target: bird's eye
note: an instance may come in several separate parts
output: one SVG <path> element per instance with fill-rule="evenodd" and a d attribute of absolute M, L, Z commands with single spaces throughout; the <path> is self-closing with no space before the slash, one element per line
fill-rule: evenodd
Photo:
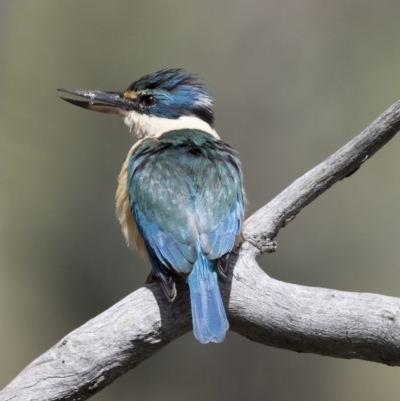
<path fill-rule="evenodd" d="M 153 106 L 156 102 L 156 100 L 154 96 L 152 95 L 142 95 L 140 99 L 140 102 L 143 106 L 148 107 Z"/>

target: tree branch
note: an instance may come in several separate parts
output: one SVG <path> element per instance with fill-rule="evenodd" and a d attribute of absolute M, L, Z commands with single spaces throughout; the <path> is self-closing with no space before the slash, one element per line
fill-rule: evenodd
<path fill-rule="evenodd" d="M 246 222 L 246 230 L 245 234 L 246 240 L 253 244 L 262 252 L 270 250 L 270 241 L 277 236 L 279 229 L 287 225 L 306 206 L 337 182 L 357 171 L 361 165 L 374 155 L 380 149 L 400 130 L 400 101 L 397 101 L 363 131 L 339 150 L 295 181 L 271 201 L 248 218 Z"/>
<path fill-rule="evenodd" d="M 393 137 L 400 128 L 400 102 L 397 102 L 359 135 L 323 162 L 294 182 L 280 194 L 246 221 L 245 242 L 237 253 L 232 253 L 228 276 L 219 281 L 232 330 L 260 343 L 299 352 L 309 352 L 341 358 L 356 358 L 400 366 L 400 299 L 378 295 L 353 293 L 288 284 L 272 279 L 259 268 L 255 260 L 262 252 L 273 250 L 272 240 L 281 228 L 303 208 L 335 183 L 354 172 L 369 158 Z M 141 288 L 71 333 L 24 369 L 0 394 L 0 401 L 19 400 L 85 400 L 186 332 L 191 331 L 191 321 L 188 291 L 184 283 L 178 283 L 178 296 L 173 305 L 166 301 L 158 284 L 154 283 Z"/>

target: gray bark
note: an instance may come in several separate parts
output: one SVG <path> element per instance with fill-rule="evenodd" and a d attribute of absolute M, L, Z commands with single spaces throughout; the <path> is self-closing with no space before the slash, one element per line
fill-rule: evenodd
<path fill-rule="evenodd" d="M 231 255 L 227 277 L 221 277 L 220 285 L 232 330 L 252 340 L 263 344 L 299 352 L 308 352 L 340 358 L 354 358 L 400 366 L 400 299 L 375 294 L 351 293 L 319 288 L 313 288 L 280 282 L 271 278 L 258 267 L 256 260 L 262 253 L 274 251 L 277 245 L 272 241 L 280 229 L 293 219 L 296 214 L 335 183 L 351 174 L 394 136 L 400 128 L 400 101 L 393 105 L 359 135 L 323 162 L 294 182 L 274 199 L 250 217 L 245 223 L 245 241 L 239 250 Z M 0 401 L 21 400 L 85 400 L 180 336 L 191 330 L 191 321 L 188 291 L 184 283 L 178 283 L 178 297 L 171 305 L 165 298 L 157 282 L 139 289 L 112 307 L 74 331 L 24 369 L 0 394 Z"/>

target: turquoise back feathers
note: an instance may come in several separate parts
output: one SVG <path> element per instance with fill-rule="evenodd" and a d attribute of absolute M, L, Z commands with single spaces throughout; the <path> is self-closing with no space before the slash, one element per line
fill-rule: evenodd
<path fill-rule="evenodd" d="M 222 341 L 228 326 L 224 311 L 221 319 L 222 300 L 219 293 L 216 272 L 217 268 L 216 260 L 233 249 L 236 238 L 240 235 L 244 213 L 241 164 L 235 151 L 228 145 L 205 132 L 191 129 L 184 129 L 164 133 L 158 138 L 146 138 L 140 142 L 133 152 L 128 164 L 127 190 L 129 194 L 131 210 L 139 231 L 144 240 L 154 272 L 160 279 L 168 299 L 172 301 L 176 295 L 173 272 L 183 275 L 189 283 L 192 300 L 192 313 L 196 312 L 202 318 L 197 323 L 194 316 L 194 325 L 198 324 L 196 337 L 202 342 Z M 192 277 L 201 275 L 202 280 L 193 280 Z"/>

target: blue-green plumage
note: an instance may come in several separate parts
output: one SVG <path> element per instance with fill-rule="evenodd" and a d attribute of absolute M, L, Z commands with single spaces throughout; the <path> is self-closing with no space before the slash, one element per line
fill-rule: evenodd
<path fill-rule="evenodd" d="M 201 343 L 222 341 L 229 326 L 218 286 L 217 273 L 218 259 L 228 254 L 233 248 L 241 232 L 244 210 L 241 165 L 236 153 L 231 147 L 220 140 L 214 128 L 214 116 L 211 108 L 213 99 L 199 78 L 180 69 L 165 69 L 145 76 L 131 84 L 124 92 L 91 91 L 80 89 L 62 89 L 61 91 L 83 97 L 89 100 L 63 99 L 82 108 L 99 112 L 115 114 L 123 118 L 130 132 L 140 140 L 131 150 L 120 174 L 117 192 L 117 214 L 128 243 L 147 253 L 155 273 L 160 279 L 164 291 L 171 302 L 176 296 L 174 278 L 177 273 L 185 278 L 190 289 L 194 334 Z"/>
<path fill-rule="evenodd" d="M 232 250 L 236 236 L 240 234 L 244 211 L 241 165 L 236 153 L 230 146 L 202 131 L 189 129 L 166 132 L 158 138 L 146 138 L 138 146 L 133 153 L 129 162 L 127 188 L 129 192 L 131 208 L 140 233 L 143 237 L 154 271 L 161 281 L 168 298 L 172 300 L 175 295 L 175 288 L 172 276 L 173 272 L 184 275 L 190 287 L 193 321 L 196 338 L 201 342 L 220 342 L 224 338 L 228 325 L 217 282 L 217 259 Z"/>

